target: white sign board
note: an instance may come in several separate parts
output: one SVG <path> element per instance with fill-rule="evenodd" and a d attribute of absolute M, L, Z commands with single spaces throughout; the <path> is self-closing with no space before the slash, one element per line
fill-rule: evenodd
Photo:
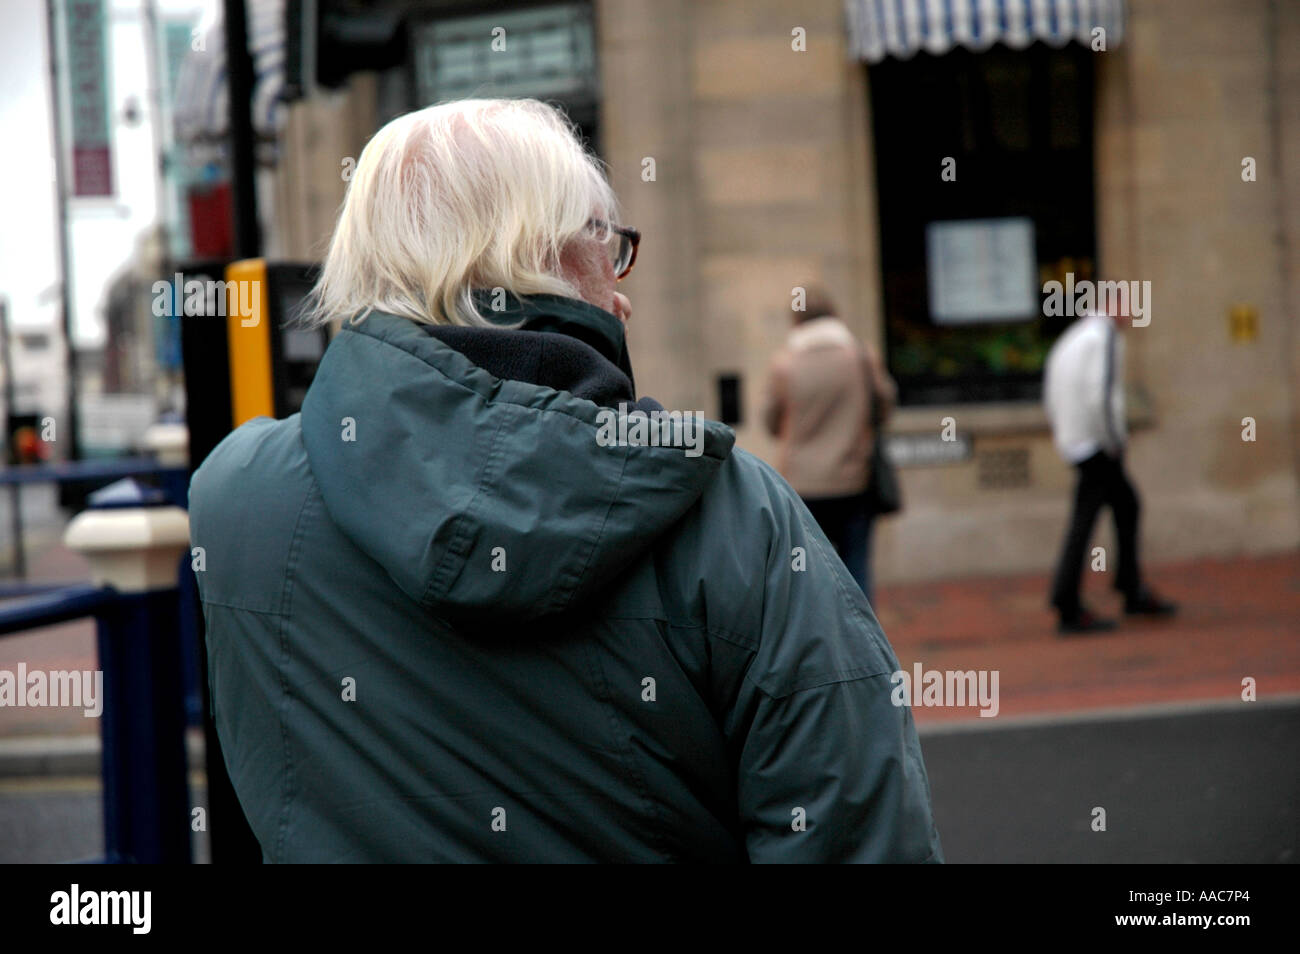
<path fill-rule="evenodd" d="M 936 434 L 896 434 L 886 436 L 885 452 L 890 461 L 898 468 L 948 464 L 969 460 L 973 453 L 973 442 L 969 435 L 956 435 L 954 440 L 948 441 Z"/>
<path fill-rule="evenodd" d="M 136 452 L 144 447 L 144 432 L 158 419 L 157 399 L 151 394 L 113 393 L 109 394 L 84 394 L 79 401 L 79 432 L 83 447 L 100 452 Z"/>
<path fill-rule="evenodd" d="M 1027 217 L 929 222 L 926 230 L 930 315 L 937 324 L 964 324 L 1033 319 L 1040 311 L 1033 221 Z"/>

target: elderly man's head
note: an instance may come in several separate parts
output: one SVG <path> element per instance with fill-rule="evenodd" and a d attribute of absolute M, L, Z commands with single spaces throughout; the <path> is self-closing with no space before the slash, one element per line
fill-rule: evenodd
<path fill-rule="evenodd" d="M 502 288 L 517 295 L 550 294 L 579 298 L 626 319 L 631 312 L 625 297 L 614 292 L 613 256 L 620 240 L 610 229 L 617 220 L 617 202 L 597 159 L 587 153 L 563 114 L 536 100 L 463 100 L 426 108 L 392 120 L 370 140 L 357 163 L 316 290 L 313 314 L 317 321 L 344 320 L 376 310 L 433 323 L 483 324 L 473 290 Z"/>

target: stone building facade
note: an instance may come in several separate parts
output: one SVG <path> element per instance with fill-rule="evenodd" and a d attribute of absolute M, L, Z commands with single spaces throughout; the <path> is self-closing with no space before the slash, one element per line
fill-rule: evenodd
<path fill-rule="evenodd" d="M 1300 6 L 1279 0 L 1128 0 L 1120 40 L 1091 55 L 1092 204 L 1097 274 L 1152 283 L 1152 321 L 1129 336 L 1130 469 L 1144 496 L 1143 551 L 1149 561 L 1284 550 L 1300 542 L 1300 174 Z M 635 308 L 629 339 L 639 387 L 669 406 L 720 414 L 720 377 L 739 381 L 738 445 L 772 460 L 774 448 L 759 423 L 768 360 L 787 332 L 792 289 L 814 283 L 826 287 L 855 331 L 888 353 L 882 255 L 891 236 L 882 232 L 877 164 L 889 143 L 877 142 L 871 112 L 874 69 L 855 56 L 844 0 L 595 0 L 590 11 L 599 99 L 594 137 L 624 205 L 624 218 L 644 233 L 636 270 L 623 285 Z M 901 467 L 905 511 L 878 526 L 875 566 L 882 581 L 1048 569 L 1052 565 L 1067 516 L 1073 473 L 1057 458 L 1037 400 L 929 401 L 901 405 L 890 433 L 937 440 L 946 417 L 969 444 L 963 460 Z M 290 108 L 276 190 L 275 245 L 286 257 L 319 258 L 345 185 L 340 171 L 387 115 L 422 104 L 393 98 L 393 75 L 360 74 L 341 91 L 313 95 Z M 429 18 L 484 14 L 484 6 L 443 2 L 421 8 Z M 1255 441 L 1242 440 L 1245 418 L 1254 420 Z"/>

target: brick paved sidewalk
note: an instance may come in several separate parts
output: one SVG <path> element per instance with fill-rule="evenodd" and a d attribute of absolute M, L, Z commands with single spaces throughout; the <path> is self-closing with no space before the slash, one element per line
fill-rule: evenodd
<path fill-rule="evenodd" d="M 1047 607 L 1047 575 L 984 578 L 878 587 L 878 615 L 902 665 L 910 673 L 917 661 L 927 670 L 999 670 L 999 717 L 1183 701 L 1240 699 L 1242 677 L 1255 677 L 1259 698 L 1300 692 L 1300 553 L 1261 559 L 1205 560 L 1147 568 L 1149 581 L 1160 593 L 1181 603 L 1181 614 L 1169 621 L 1121 621 L 1120 629 L 1108 634 L 1062 638 L 1055 633 L 1055 616 Z M 92 668 L 95 655 L 93 622 L 84 620 L 0 640 L 0 668 L 14 668 L 20 659 L 33 668 Z M 0 711 L 0 736 L 95 733 L 98 724 L 73 710 L 4 709 Z M 33 559 L 32 579 L 83 581 L 90 575 L 84 559 L 56 544 Z M 1100 612 L 1119 617 L 1121 605 L 1102 574 L 1085 574 L 1085 599 Z M 977 708 L 914 708 L 919 724 L 980 718 Z"/>
<path fill-rule="evenodd" d="M 14 672 L 21 661 L 30 669 L 53 670 L 79 670 L 96 668 L 97 653 L 94 620 L 86 618 L 11 635 L 0 637 L 0 668 Z M 99 735 L 98 719 L 86 718 L 81 708 L 48 708 L 0 707 L 0 739 L 17 736 L 52 735 Z M 47 534 L 50 538 L 43 547 L 33 543 L 28 577 L 30 581 L 80 583 L 89 582 L 90 566 L 81 555 L 67 549 L 58 542 L 58 535 Z"/>
<path fill-rule="evenodd" d="M 1254 677 L 1259 699 L 1300 691 L 1300 553 L 1263 558 L 1198 561 L 1144 568 L 1149 584 L 1163 596 L 1179 602 L 1182 611 L 1171 620 L 1130 620 L 1122 617 L 1122 603 L 1104 574 L 1085 574 L 1085 601 L 1101 614 L 1121 619 L 1119 629 L 1102 635 L 1058 637 L 1055 615 L 1047 606 L 1048 575 L 972 579 L 879 587 L 877 613 L 904 669 L 910 673 L 919 661 L 925 670 L 999 670 L 1000 717 L 1182 701 L 1240 699 L 1243 677 Z M 980 718 L 977 708 L 913 708 L 917 724 Z"/>

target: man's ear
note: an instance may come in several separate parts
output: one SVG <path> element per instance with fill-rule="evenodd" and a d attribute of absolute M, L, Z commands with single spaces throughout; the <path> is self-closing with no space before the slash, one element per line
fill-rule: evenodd
<path fill-rule="evenodd" d="M 616 291 L 614 294 L 614 313 L 626 327 L 632 316 L 632 310 L 630 300 L 627 296 Z"/>

